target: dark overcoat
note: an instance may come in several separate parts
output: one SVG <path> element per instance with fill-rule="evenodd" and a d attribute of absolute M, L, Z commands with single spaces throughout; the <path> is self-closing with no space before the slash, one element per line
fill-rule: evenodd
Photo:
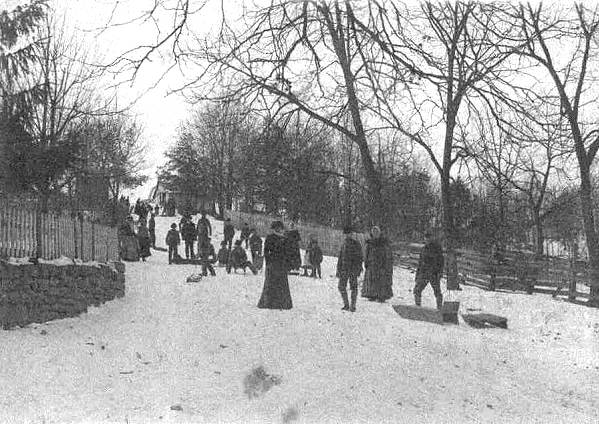
<path fill-rule="evenodd" d="M 390 299 L 393 295 L 392 287 L 393 263 L 393 256 L 391 247 L 388 239 L 382 237 L 366 240 L 365 269 L 366 267 L 364 283 L 362 287 L 362 296 L 370 299 L 385 300 Z"/>

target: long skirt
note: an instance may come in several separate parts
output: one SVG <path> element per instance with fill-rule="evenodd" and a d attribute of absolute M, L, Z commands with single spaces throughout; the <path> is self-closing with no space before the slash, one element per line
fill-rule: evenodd
<path fill-rule="evenodd" d="M 138 237 L 139 251 L 139 255 L 141 258 L 145 258 L 151 256 L 150 248 L 151 244 L 151 242 L 149 238 L 143 237 Z"/>
<path fill-rule="evenodd" d="M 267 309 L 292 309 L 292 301 L 290 293 L 286 267 L 278 265 L 268 264 L 267 263 L 265 271 L 265 280 L 262 294 L 258 303 L 258 308 Z"/>
<path fill-rule="evenodd" d="M 371 299 L 384 301 L 393 297 L 392 284 L 392 274 L 387 273 L 381 269 L 373 269 L 370 267 L 366 269 L 364 281 L 362 288 L 362 297 Z"/>

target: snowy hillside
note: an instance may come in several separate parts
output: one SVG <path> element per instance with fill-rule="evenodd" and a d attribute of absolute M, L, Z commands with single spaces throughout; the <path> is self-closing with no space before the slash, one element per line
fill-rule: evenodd
<path fill-rule="evenodd" d="M 294 308 L 288 312 L 256 309 L 264 275 L 228 274 L 218 267 L 216 277 L 206 277 L 199 283 L 185 283 L 187 276 L 200 270 L 192 265 L 167 265 L 167 253 L 154 251 L 147 263 L 127 263 L 127 295 L 78 317 L 0 333 L 0 422 L 35 423 L 98 422 L 139 423 L 384 423 L 447 423 L 478 422 L 599 423 L 599 311 L 538 295 L 491 293 L 468 287 L 458 294 L 462 312 L 473 309 L 507 316 L 509 330 L 471 328 L 462 321 L 456 326 L 405 320 L 393 311 L 392 303 L 412 304 L 413 274 L 397 267 L 394 278 L 395 297 L 384 305 L 359 299 L 356 313 L 342 312 L 334 274 L 335 258 L 325 258 L 322 280 L 290 276 Z M 157 241 L 163 246 L 167 227 L 179 218 L 157 218 Z M 217 234 L 213 239 L 216 248 L 222 237 L 222 224 L 212 219 Z M 423 294 L 424 306 L 434 306 L 432 291 L 428 287 Z M 248 377 L 259 366 L 262 370 Z"/>

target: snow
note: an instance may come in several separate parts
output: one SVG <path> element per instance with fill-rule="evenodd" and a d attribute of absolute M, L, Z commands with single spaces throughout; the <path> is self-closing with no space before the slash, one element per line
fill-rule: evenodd
<path fill-rule="evenodd" d="M 480 422 L 599 423 L 599 311 L 540 295 L 493 293 L 466 286 L 457 296 L 463 313 L 472 308 L 508 317 L 509 330 L 471 328 L 461 321 L 459 326 L 404 320 L 392 310 L 391 304 L 412 304 L 413 274 L 404 269 L 395 269 L 394 298 L 384 305 L 359 299 L 356 313 L 343 312 L 334 277 L 335 258 L 325 258 L 322 280 L 290 276 L 294 308 L 288 312 L 256 309 L 264 275 L 229 274 L 217 267 L 217 277 L 204 277 L 200 283 L 186 283 L 187 276 L 199 272 L 199 266 L 167 265 L 167 253 L 154 251 L 146 263 L 127 263 L 126 297 L 105 304 L 80 316 L 0 333 L 0 422 L 71 423 L 91 422 L 168 423 L 317 423 Z M 268 391 L 251 398 L 243 391 L 251 373 L 261 366 L 273 379 Z M 168 226 L 180 218 L 157 218 L 157 241 L 163 243 Z M 222 237 L 222 223 L 210 219 L 218 234 L 213 239 L 216 248 Z M 423 306 L 434 306 L 433 294 L 428 287 L 423 294 Z"/>

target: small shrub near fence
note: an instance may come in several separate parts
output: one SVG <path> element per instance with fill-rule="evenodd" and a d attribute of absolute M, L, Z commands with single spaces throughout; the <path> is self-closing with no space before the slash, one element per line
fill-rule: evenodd
<path fill-rule="evenodd" d="M 119 260 L 117 229 L 112 227 L 96 224 L 85 219 L 74 218 L 65 212 L 41 214 L 41 244 L 42 258 L 51 260 L 63 256 L 89 261 L 107 262 Z M 14 205 L 0 203 L 0 257 L 34 257 L 36 252 L 36 210 L 28 209 Z"/>

